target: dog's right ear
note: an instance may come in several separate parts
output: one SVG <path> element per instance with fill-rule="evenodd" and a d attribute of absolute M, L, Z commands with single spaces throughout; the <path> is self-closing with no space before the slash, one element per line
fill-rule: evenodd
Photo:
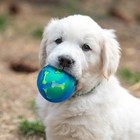
<path fill-rule="evenodd" d="M 58 20 L 59 19 L 51 19 L 46 27 L 45 27 L 43 35 L 43 38 L 41 42 L 39 54 L 39 62 L 41 67 L 45 66 L 47 59 L 47 50 L 48 38 L 50 35 L 51 34 L 52 36 L 52 31 L 53 31 Z"/>
<path fill-rule="evenodd" d="M 39 54 L 39 63 L 41 67 L 45 66 L 46 62 L 47 54 L 46 49 L 47 41 L 44 37 L 41 42 Z"/>

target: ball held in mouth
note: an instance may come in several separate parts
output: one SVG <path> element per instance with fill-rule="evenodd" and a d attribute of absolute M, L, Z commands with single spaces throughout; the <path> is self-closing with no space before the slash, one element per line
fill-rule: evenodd
<path fill-rule="evenodd" d="M 61 102 L 62 102 L 66 100 L 71 97 L 74 91 L 75 91 L 76 86 L 76 79 L 72 76 L 64 71 L 56 68 L 50 65 L 48 65 L 41 69 L 41 70 L 38 75 L 37 82 L 37 86 L 40 93 L 45 99 L 51 102 L 56 102 L 54 103 Z"/>

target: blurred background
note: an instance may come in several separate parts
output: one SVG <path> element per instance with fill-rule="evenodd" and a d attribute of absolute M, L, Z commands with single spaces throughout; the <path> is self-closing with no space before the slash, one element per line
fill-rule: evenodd
<path fill-rule="evenodd" d="M 62 17 L 73 14 L 82 14 L 90 16 L 104 28 L 110 28 L 115 29 L 119 41 L 122 48 L 122 56 L 119 68 L 117 74 L 123 86 L 129 89 L 132 94 L 137 97 L 140 97 L 140 7 L 140 0 L 106 0 L 4 0 L 0 0 L 0 125 L 0 140 L 44 140 L 44 128 L 39 120 L 36 112 L 35 101 L 35 97 L 37 92 L 36 83 L 36 79 L 38 72 L 39 68 L 38 59 L 38 55 L 39 47 L 42 35 L 43 29 L 47 24 L 49 20 L 53 17 Z"/>

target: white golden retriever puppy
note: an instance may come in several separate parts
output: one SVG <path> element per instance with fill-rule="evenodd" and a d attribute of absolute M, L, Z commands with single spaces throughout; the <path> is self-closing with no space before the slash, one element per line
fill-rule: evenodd
<path fill-rule="evenodd" d="M 87 16 L 78 15 L 74 15 L 61 19 L 52 19 L 46 28 L 44 32 L 40 50 L 40 63 L 42 67 L 48 64 L 50 64 L 58 68 L 63 69 L 67 72 L 74 76 L 77 80 L 77 84 L 76 91 L 74 92 L 72 97 L 65 101 L 60 103 L 51 103 L 47 101 L 38 93 L 37 99 L 37 103 L 39 114 L 46 128 L 46 134 L 47 140 L 140 140 L 140 100 L 139 100 L 128 93 L 128 91 L 121 87 L 118 81 L 114 75 L 117 69 L 119 63 L 120 55 L 120 48 L 113 30 L 102 29 L 97 23 Z"/>

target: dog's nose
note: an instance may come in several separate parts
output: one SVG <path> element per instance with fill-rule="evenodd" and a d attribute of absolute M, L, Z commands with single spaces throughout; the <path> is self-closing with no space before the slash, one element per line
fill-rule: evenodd
<path fill-rule="evenodd" d="M 59 65 L 63 67 L 67 67 L 68 68 L 72 66 L 75 62 L 71 57 L 67 55 L 62 55 L 64 56 L 60 56 L 58 57 Z"/>

